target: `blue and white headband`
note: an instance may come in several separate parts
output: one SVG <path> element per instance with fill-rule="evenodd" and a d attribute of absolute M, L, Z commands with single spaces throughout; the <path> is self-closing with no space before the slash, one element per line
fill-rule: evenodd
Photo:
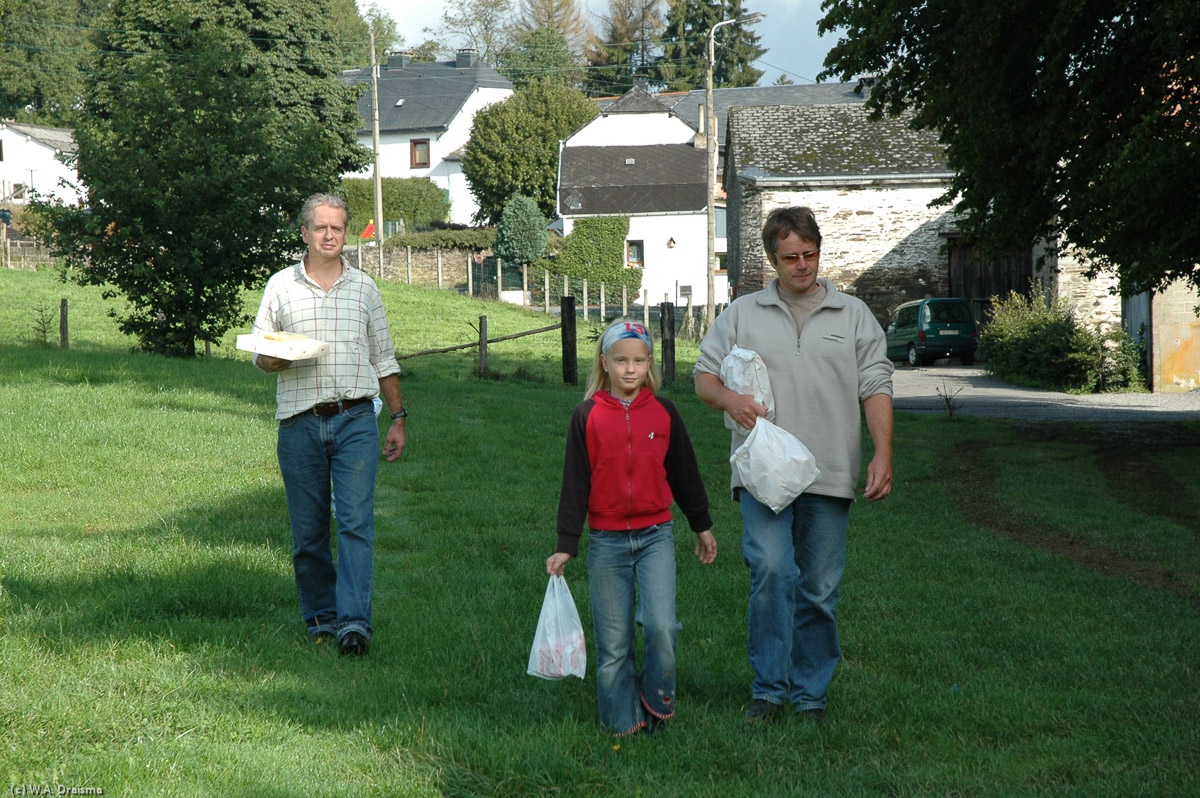
<path fill-rule="evenodd" d="M 641 340 L 646 346 L 649 352 L 653 353 L 653 346 L 648 332 L 643 325 L 631 322 L 619 322 L 607 327 L 602 340 L 601 350 L 602 354 L 606 354 L 610 347 L 617 341 L 630 338 Z"/>

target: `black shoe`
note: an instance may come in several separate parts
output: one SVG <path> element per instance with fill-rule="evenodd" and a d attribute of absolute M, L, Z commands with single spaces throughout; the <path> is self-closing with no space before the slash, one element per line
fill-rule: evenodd
<path fill-rule="evenodd" d="M 646 723 L 646 733 L 652 737 L 663 732 L 666 728 L 666 719 L 660 718 L 648 713 Z"/>
<path fill-rule="evenodd" d="M 769 721 L 775 717 L 780 709 L 780 705 L 771 702 L 763 699 L 755 699 L 745 714 L 745 719 L 748 724 L 756 724 Z"/>
<path fill-rule="evenodd" d="M 360 657 L 366 654 L 368 649 L 368 641 L 366 637 L 358 632 L 349 632 L 338 641 L 339 653 L 343 655 L 354 656 Z"/>
<path fill-rule="evenodd" d="M 824 708 L 817 708 L 804 709 L 799 714 L 808 721 L 819 726 L 826 724 L 826 713 Z"/>

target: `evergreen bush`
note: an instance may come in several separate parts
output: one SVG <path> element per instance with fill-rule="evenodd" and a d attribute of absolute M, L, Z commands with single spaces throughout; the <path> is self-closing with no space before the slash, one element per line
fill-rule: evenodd
<path fill-rule="evenodd" d="M 993 298 L 993 316 L 984 333 L 988 370 L 999 379 L 1042 388 L 1075 392 L 1097 392 L 1121 389 L 1143 389 L 1143 381 L 1138 369 L 1139 353 L 1136 343 L 1123 330 L 1104 330 L 1098 325 L 1091 327 L 1079 323 L 1071 307 L 1061 298 L 1051 299 L 1040 289 L 1028 296 L 1012 292 L 1006 298 Z"/>

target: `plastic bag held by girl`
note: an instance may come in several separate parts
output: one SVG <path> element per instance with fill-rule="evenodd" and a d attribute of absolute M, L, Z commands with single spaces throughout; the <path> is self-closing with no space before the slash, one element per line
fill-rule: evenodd
<path fill-rule="evenodd" d="M 547 679 L 560 679 L 570 676 L 585 677 L 586 667 L 586 648 L 583 628 L 571 594 L 563 576 L 553 575 L 549 579 L 527 667 L 527 674 Z"/>
<path fill-rule="evenodd" d="M 773 422 L 775 416 L 773 396 L 766 367 L 760 356 L 753 351 L 734 346 L 722 361 L 720 372 L 721 382 L 729 389 L 737 393 L 750 395 L 767 407 L 767 419 Z M 727 430 L 740 430 L 740 425 L 725 412 L 724 421 Z"/>

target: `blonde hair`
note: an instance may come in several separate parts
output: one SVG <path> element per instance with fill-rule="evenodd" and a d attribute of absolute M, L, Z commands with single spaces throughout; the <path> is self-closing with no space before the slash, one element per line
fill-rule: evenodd
<path fill-rule="evenodd" d="M 595 353 L 585 389 L 584 399 L 590 399 L 596 392 L 607 391 L 611 388 L 611 381 L 603 362 L 603 346 L 605 335 L 614 326 L 633 323 L 630 319 L 618 318 L 609 324 L 601 335 L 597 339 Z M 653 393 L 657 394 L 661 386 L 661 374 L 654 358 L 652 348 L 648 346 L 650 357 L 649 367 L 643 387 Z M 650 336 L 648 328 L 645 333 Z"/>

